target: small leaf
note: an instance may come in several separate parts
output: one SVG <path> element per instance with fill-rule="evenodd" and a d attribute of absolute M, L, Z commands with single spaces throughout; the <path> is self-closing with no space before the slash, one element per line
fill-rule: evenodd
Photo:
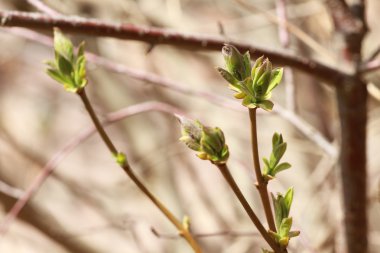
<path fill-rule="evenodd" d="M 242 99 L 246 97 L 246 94 L 242 92 L 237 92 L 239 93 L 234 94 L 234 97 L 237 99 Z"/>
<path fill-rule="evenodd" d="M 60 72 L 54 69 L 46 69 L 47 73 L 51 78 L 60 83 L 63 84 L 67 81 L 65 79 L 60 73 Z"/>
<path fill-rule="evenodd" d="M 278 230 L 280 226 L 283 218 L 283 211 L 281 203 L 282 196 L 280 195 L 277 196 L 277 198 L 271 193 L 274 208 L 275 214 L 275 216 L 276 226 Z"/>
<path fill-rule="evenodd" d="M 274 105 L 273 102 L 272 102 L 269 100 L 263 100 L 265 101 L 261 101 L 257 103 L 257 106 L 263 109 L 263 110 L 270 111 L 272 110 Z"/>
<path fill-rule="evenodd" d="M 244 75 L 246 78 L 249 77 L 251 71 L 251 67 L 250 54 L 248 50 L 243 56 L 243 60 L 245 68 L 245 75 Z"/>
<path fill-rule="evenodd" d="M 264 165 L 263 174 L 267 175 L 272 173 L 269 172 L 271 171 L 270 170 L 269 162 L 267 158 L 263 158 Z"/>
<path fill-rule="evenodd" d="M 179 140 L 184 143 L 191 149 L 196 151 L 200 151 L 201 147 L 200 149 L 200 144 L 193 139 L 189 136 L 182 136 Z"/>
<path fill-rule="evenodd" d="M 300 235 L 300 231 L 290 231 L 288 235 L 289 235 L 290 238 L 299 236 Z"/>
<path fill-rule="evenodd" d="M 80 88 L 85 88 L 83 87 L 87 84 L 86 75 L 86 60 L 83 54 L 82 56 L 78 57 L 76 64 L 75 75 L 75 81 L 79 89 Z"/>
<path fill-rule="evenodd" d="M 274 176 L 278 173 L 282 171 L 290 168 L 292 166 L 289 163 L 285 162 L 283 163 L 282 163 L 278 165 L 272 170 L 272 174 L 270 174 Z"/>
<path fill-rule="evenodd" d="M 85 42 L 83 41 L 79 44 L 77 54 L 77 58 L 82 57 L 80 56 L 84 56 L 84 52 L 85 52 L 84 50 Z"/>
<path fill-rule="evenodd" d="M 73 55 L 73 45 L 71 41 L 66 37 L 64 36 L 60 30 L 61 29 L 55 28 L 54 29 L 54 48 L 58 55 L 59 55 L 65 58 L 67 61 L 72 62 L 74 58 Z"/>
<path fill-rule="evenodd" d="M 256 76 L 257 70 L 258 67 L 262 65 L 262 63 L 264 60 L 264 56 L 260 56 L 262 57 L 257 58 L 252 68 L 251 73 L 251 79 L 254 80 Z"/>
<path fill-rule="evenodd" d="M 268 88 L 268 92 L 270 92 L 281 82 L 283 74 L 283 68 L 277 68 L 272 71 L 271 78 Z"/>
<path fill-rule="evenodd" d="M 290 210 L 293 199 L 294 191 L 293 187 L 289 188 L 285 195 L 284 200 L 285 205 L 287 209 L 287 215 L 289 215 Z"/>
<path fill-rule="evenodd" d="M 226 81 L 232 85 L 236 86 L 237 84 L 238 86 L 239 81 L 234 77 L 226 70 L 222 68 L 218 67 L 217 69 L 220 74 Z"/>
<path fill-rule="evenodd" d="M 283 237 L 287 237 L 290 231 L 292 224 L 292 218 L 291 217 L 285 218 L 284 218 L 281 223 L 278 234 L 283 238 Z"/>
<path fill-rule="evenodd" d="M 285 152 L 287 147 L 287 143 L 285 142 L 284 142 L 280 144 L 274 148 L 273 152 L 274 158 L 275 156 L 275 161 L 278 163 L 283 156 Z M 275 164 L 273 164 L 273 167 L 277 165 Z"/>
<path fill-rule="evenodd" d="M 73 67 L 71 62 L 69 62 L 66 58 L 59 55 L 58 57 L 58 61 L 57 63 L 59 71 L 63 74 L 67 76 L 69 76 L 71 75 L 73 71 Z"/>

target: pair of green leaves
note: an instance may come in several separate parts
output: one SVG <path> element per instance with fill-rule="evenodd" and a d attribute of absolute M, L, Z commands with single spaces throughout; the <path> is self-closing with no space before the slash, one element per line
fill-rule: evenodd
<path fill-rule="evenodd" d="M 76 93 L 85 87 L 87 83 L 86 74 L 86 60 L 84 54 L 84 41 L 79 45 L 76 56 L 74 53 L 74 47 L 72 43 L 68 38 L 64 36 L 58 28 L 54 28 L 54 38 L 55 60 L 47 62 L 48 67 L 47 74 L 52 78 L 64 86 L 65 90 Z"/>
<path fill-rule="evenodd" d="M 273 108 L 273 104 L 270 100 L 272 90 L 280 83 L 283 73 L 283 68 L 277 68 L 273 69 L 271 63 L 268 58 L 261 57 L 257 59 L 252 67 L 251 66 L 250 55 L 248 51 L 243 55 L 232 45 L 225 45 L 222 50 L 227 70 L 220 68 L 216 68 L 222 76 L 230 85 L 229 87 L 236 92 L 235 98 L 243 100 L 242 104 L 249 108 L 255 108 L 259 107 L 265 110 L 269 111 Z"/>
<path fill-rule="evenodd" d="M 272 152 L 271 152 L 269 160 L 267 158 L 263 158 L 264 164 L 263 172 L 263 176 L 266 182 L 267 182 L 275 177 L 278 172 L 288 169 L 292 166 L 290 164 L 286 162 L 282 163 L 279 163 L 285 152 L 287 147 L 287 143 L 283 141 L 283 138 L 281 134 L 275 133 L 272 138 Z"/>
<path fill-rule="evenodd" d="M 182 135 L 180 141 L 184 142 L 189 148 L 198 152 L 197 156 L 204 160 L 209 160 L 216 164 L 223 164 L 227 162 L 229 156 L 229 152 L 228 147 L 225 143 L 225 138 L 223 133 L 221 129 L 217 127 L 213 128 L 206 126 L 202 125 L 199 121 L 195 121 L 179 116 L 178 115 L 181 125 L 181 129 Z"/>
<path fill-rule="evenodd" d="M 290 238 L 298 236 L 301 233 L 298 231 L 290 231 L 292 226 L 292 217 L 289 217 L 290 210 L 293 199 L 293 188 L 289 188 L 285 195 L 279 194 L 276 197 L 272 194 L 273 203 L 275 212 L 275 218 L 277 233 L 270 231 L 270 235 L 280 244 L 280 246 L 286 248 L 289 243 Z"/>

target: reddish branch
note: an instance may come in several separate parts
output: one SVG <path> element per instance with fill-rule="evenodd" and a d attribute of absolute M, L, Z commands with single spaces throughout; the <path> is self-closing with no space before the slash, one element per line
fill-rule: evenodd
<path fill-rule="evenodd" d="M 257 47 L 247 43 L 243 43 L 227 40 L 218 36 L 211 36 L 187 34 L 171 30 L 151 27 L 128 24 L 117 24 L 109 23 L 93 19 L 87 19 L 76 17 L 53 17 L 45 14 L 11 11 L 0 11 L 1 26 L 20 27 L 48 31 L 52 31 L 53 27 L 58 27 L 65 32 L 72 33 L 77 33 L 82 35 L 101 36 L 140 41 L 154 45 L 165 44 L 188 49 L 203 50 L 211 50 L 220 51 L 225 42 L 235 45 L 241 51 L 249 51 L 254 56 L 258 56 L 265 55 L 278 65 L 286 65 L 298 69 L 307 73 L 332 85 L 339 85 L 341 80 L 349 75 L 340 70 L 306 58 L 289 53 L 275 51 Z"/>

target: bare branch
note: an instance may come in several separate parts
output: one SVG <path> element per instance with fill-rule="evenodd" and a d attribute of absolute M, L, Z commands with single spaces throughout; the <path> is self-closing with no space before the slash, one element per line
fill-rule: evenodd
<path fill-rule="evenodd" d="M 16 199 L 20 198 L 23 194 L 23 191 L 21 189 L 14 187 L 11 186 L 0 180 L 0 192 L 6 195 Z"/>
<path fill-rule="evenodd" d="M 27 0 L 28 3 L 33 6 L 38 10 L 51 16 L 61 16 L 61 14 L 48 6 L 41 1 L 39 0 Z"/>
<path fill-rule="evenodd" d="M 279 37 L 281 44 L 283 48 L 288 49 L 290 45 L 290 38 L 288 30 L 287 24 L 288 24 L 286 8 L 286 0 L 276 0 L 276 4 L 278 19 L 278 23 Z M 292 69 L 285 67 L 284 72 L 285 72 L 284 77 L 285 84 L 286 104 L 287 109 L 295 112 L 297 111 L 296 98 L 296 90 L 293 73 Z"/>
<path fill-rule="evenodd" d="M 140 41 L 155 45 L 162 44 L 171 45 L 187 49 L 220 51 L 223 45 L 227 42 L 234 45 L 241 51 L 249 51 L 254 56 L 266 55 L 273 62 L 280 65 L 287 65 L 296 68 L 309 74 L 331 85 L 339 85 L 341 80 L 350 75 L 340 70 L 309 59 L 286 52 L 281 52 L 258 47 L 254 46 L 250 44 L 233 41 L 228 41 L 218 36 L 211 36 L 188 34 L 178 32 L 170 30 L 129 24 L 114 24 L 92 19 L 86 19 L 78 17 L 52 17 L 44 14 L 9 11 L 0 11 L 1 26 L 11 26 L 22 27 L 47 31 L 52 31 L 53 27 L 58 27 L 66 32 L 73 33 L 77 33 L 95 36 L 101 36 Z"/>
<path fill-rule="evenodd" d="M 260 235 L 258 232 L 254 231 L 238 231 L 228 230 L 225 230 L 221 231 L 212 232 L 204 233 L 192 233 L 195 238 L 216 237 L 220 236 L 239 237 L 243 237 L 247 236 L 251 237 L 255 236 L 259 237 Z M 179 239 L 182 237 L 178 234 L 164 234 L 159 232 L 154 228 L 152 226 L 151 230 L 154 235 L 159 238 L 175 240 L 175 239 Z"/>
<path fill-rule="evenodd" d="M 251 4 L 244 0 L 234 0 L 245 8 L 257 12 L 261 13 L 272 23 L 283 27 L 289 30 L 290 33 L 296 37 L 302 42 L 316 52 L 326 58 L 333 62 L 336 62 L 336 60 L 329 51 L 305 32 L 301 29 L 287 20 L 285 16 L 277 16 L 268 11 L 262 9 L 256 5 Z"/>

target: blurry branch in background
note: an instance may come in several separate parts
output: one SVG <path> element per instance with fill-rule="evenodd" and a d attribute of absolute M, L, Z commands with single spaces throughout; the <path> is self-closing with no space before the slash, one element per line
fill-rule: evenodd
<path fill-rule="evenodd" d="M 369 59 L 366 59 L 365 63 L 367 63 L 374 60 L 380 53 L 380 46 L 378 46 L 371 54 L 368 58 Z"/>
<path fill-rule="evenodd" d="M 16 199 L 20 198 L 24 193 L 21 189 L 11 186 L 0 180 L 0 193 L 1 193 Z"/>
<path fill-rule="evenodd" d="M 41 187 L 45 181 L 64 158 L 68 155 L 79 145 L 91 136 L 96 133 L 95 127 L 91 126 L 82 131 L 63 146 L 60 150 L 55 153 L 42 169 L 40 173 L 31 184 L 19 198 L 18 200 L 0 224 L 0 237 L 6 234 L 11 224 L 27 203 Z M 147 112 L 153 111 L 157 111 L 173 115 L 174 114 L 185 114 L 174 106 L 159 102 L 147 102 L 127 107 L 115 112 L 107 115 L 102 123 L 105 127 L 128 117 Z"/>
<path fill-rule="evenodd" d="M 62 14 L 58 12 L 51 8 L 47 5 L 41 1 L 39 0 L 26 0 L 29 4 L 33 6 L 38 10 L 51 16 L 61 16 Z"/>
<path fill-rule="evenodd" d="M 288 49 L 290 45 L 290 38 L 287 25 L 288 24 L 286 8 L 286 0 L 276 0 L 277 13 L 278 17 L 278 25 L 279 37 L 281 44 L 283 48 Z M 297 111 L 296 96 L 296 89 L 294 81 L 293 71 L 289 68 L 285 66 L 284 69 L 285 92 L 286 94 L 286 106 L 288 110 L 295 112 Z"/>
<path fill-rule="evenodd" d="M 351 76 L 337 68 L 331 67 L 317 61 L 301 57 L 289 52 L 283 52 L 257 47 L 251 44 L 237 42 L 235 41 L 227 41 L 219 36 L 208 36 L 204 35 L 188 34 L 166 29 L 128 24 L 115 24 L 101 21 L 94 19 L 88 19 L 77 17 L 52 17 L 45 14 L 10 11 L 0 11 L 1 26 L 20 27 L 50 31 L 55 27 L 57 27 L 66 32 L 73 33 L 78 33 L 82 35 L 87 35 L 118 38 L 140 41 L 155 45 L 171 45 L 182 48 L 200 50 L 210 50 L 219 51 L 226 42 L 234 45 L 241 51 L 250 51 L 251 55 L 257 57 L 264 55 L 271 59 L 275 64 L 291 66 L 305 72 L 320 80 L 324 81 L 330 85 L 340 85 L 340 81 Z"/>
<path fill-rule="evenodd" d="M 204 233 L 192 233 L 195 238 L 216 237 L 220 236 L 239 237 L 243 237 L 247 236 L 251 237 L 254 236 L 258 238 L 260 238 L 260 234 L 256 231 L 242 231 L 227 230 L 223 231 L 220 231 Z M 152 226 L 151 230 L 153 234 L 159 238 L 170 239 L 178 239 L 181 237 L 177 234 L 164 234 L 159 232 L 154 228 Z"/>
<path fill-rule="evenodd" d="M 314 127 L 305 121 L 293 112 L 285 109 L 280 106 L 281 105 L 276 104 L 276 107 L 274 107 L 273 111 L 292 124 L 299 130 L 308 138 L 313 142 L 319 146 L 325 153 L 329 155 L 335 160 L 338 156 L 338 148 L 334 144 L 330 142 Z"/>
<path fill-rule="evenodd" d="M 298 27 L 288 21 L 285 14 L 286 10 L 285 1 L 281 0 L 276 0 L 277 6 L 277 10 L 278 14 L 277 16 L 268 11 L 262 9 L 256 5 L 249 3 L 244 0 L 234 0 L 242 6 L 247 9 L 253 11 L 261 13 L 272 23 L 278 25 L 280 29 L 289 30 L 290 33 L 296 37 L 306 45 L 317 53 L 328 59 L 329 61 L 336 62 L 336 60 L 327 49 L 322 46 L 310 36 Z M 288 36 L 283 32 L 279 32 L 283 35 L 279 37 L 282 44 L 281 37 Z M 288 47 L 283 45 L 285 49 Z"/>

